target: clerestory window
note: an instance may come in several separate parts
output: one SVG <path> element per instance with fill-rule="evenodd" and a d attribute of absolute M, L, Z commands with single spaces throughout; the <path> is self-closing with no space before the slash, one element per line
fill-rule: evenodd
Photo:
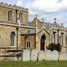
<path fill-rule="evenodd" d="M 8 21 L 11 21 L 12 19 L 12 11 L 8 11 Z"/>

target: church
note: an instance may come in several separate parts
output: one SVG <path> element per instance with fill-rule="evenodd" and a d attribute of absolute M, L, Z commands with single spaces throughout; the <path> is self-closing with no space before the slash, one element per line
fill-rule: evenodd
<path fill-rule="evenodd" d="M 57 43 L 55 44 L 59 43 L 61 44 L 63 49 L 66 49 L 67 45 L 67 28 L 64 27 L 63 23 L 59 24 L 57 22 L 55 17 L 54 19 L 54 23 L 50 23 L 49 21 L 49 23 L 45 22 L 45 21 L 42 17 L 42 20 L 39 20 L 37 16 L 33 19 L 34 20 L 30 22 L 28 18 L 29 18 L 29 12 L 27 8 L 20 7 L 18 6 L 5 3 L 5 4 L 1 2 L 0 5 L 0 52 L 3 51 L 21 51 L 23 49 L 37 49 L 35 50 L 39 51 L 41 50 L 46 51 L 46 47 L 51 43 Z"/>

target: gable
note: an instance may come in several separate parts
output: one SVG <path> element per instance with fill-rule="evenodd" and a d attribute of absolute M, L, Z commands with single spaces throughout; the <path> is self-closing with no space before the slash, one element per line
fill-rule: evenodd
<path fill-rule="evenodd" d="M 37 34 L 41 33 L 43 30 L 44 32 L 43 33 L 45 33 L 46 32 L 49 36 L 50 34 L 47 30 L 43 28 L 43 29 L 40 30 Z"/>

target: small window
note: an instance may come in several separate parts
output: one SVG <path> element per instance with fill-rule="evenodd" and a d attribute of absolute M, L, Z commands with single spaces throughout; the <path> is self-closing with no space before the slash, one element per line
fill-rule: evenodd
<path fill-rule="evenodd" d="M 26 47 L 26 48 L 30 48 L 30 42 L 28 40 Z"/>
<path fill-rule="evenodd" d="M 12 19 L 12 11 L 8 11 L 8 21 L 11 21 Z"/>
<path fill-rule="evenodd" d="M 56 32 L 53 32 L 54 35 Z"/>

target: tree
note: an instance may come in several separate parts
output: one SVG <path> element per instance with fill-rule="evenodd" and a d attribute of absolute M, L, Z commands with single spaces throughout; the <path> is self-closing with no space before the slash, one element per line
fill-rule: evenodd
<path fill-rule="evenodd" d="M 47 48 L 49 50 L 54 51 L 52 50 L 57 50 L 59 53 L 61 50 L 61 45 L 60 44 L 50 43 Z"/>

